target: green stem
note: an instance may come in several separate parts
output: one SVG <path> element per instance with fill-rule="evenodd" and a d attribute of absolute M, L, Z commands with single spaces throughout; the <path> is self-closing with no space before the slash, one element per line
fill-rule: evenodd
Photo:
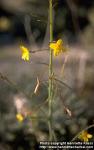
<path fill-rule="evenodd" d="M 53 85 L 51 75 L 52 77 L 53 69 L 53 64 L 52 55 L 52 51 L 50 48 L 50 52 L 49 65 L 49 87 L 48 92 L 49 106 L 49 124 L 48 122 L 49 126 L 49 140 L 51 141 L 53 136 L 52 127 L 52 103 L 53 89 Z M 49 20 L 50 34 L 50 42 L 54 41 L 53 40 L 53 19 L 52 8 L 53 10 L 52 5 L 52 0 L 49 0 Z"/>

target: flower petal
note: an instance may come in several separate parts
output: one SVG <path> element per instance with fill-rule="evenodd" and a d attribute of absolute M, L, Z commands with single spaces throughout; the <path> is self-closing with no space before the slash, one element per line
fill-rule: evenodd
<path fill-rule="evenodd" d="M 60 39 L 56 42 L 58 45 L 62 45 L 63 43 L 62 39 Z"/>
<path fill-rule="evenodd" d="M 25 47 L 24 46 L 20 46 L 20 48 L 22 52 L 22 59 L 28 61 L 29 61 L 30 57 L 30 55 L 29 50 Z"/>
<path fill-rule="evenodd" d="M 49 47 L 54 50 L 53 51 L 54 56 L 56 56 L 60 54 L 62 52 L 66 52 L 68 50 L 63 46 L 63 42 L 62 39 L 59 39 L 58 41 L 54 43 L 50 43 Z"/>
<path fill-rule="evenodd" d="M 16 116 L 16 119 L 20 122 L 21 122 L 25 119 L 24 118 L 19 112 Z"/>
<path fill-rule="evenodd" d="M 92 135 L 90 134 L 87 135 L 88 138 L 92 138 Z"/>
<path fill-rule="evenodd" d="M 78 137 L 79 139 L 85 142 L 88 142 L 88 139 L 93 137 L 92 136 L 91 134 L 90 134 L 86 131 L 82 131 L 82 132 Z"/>
<path fill-rule="evenodd" d="M 50 43 L 49 47 L 54 50 L 55 50 L 56 46 L 56 43 Z"/>

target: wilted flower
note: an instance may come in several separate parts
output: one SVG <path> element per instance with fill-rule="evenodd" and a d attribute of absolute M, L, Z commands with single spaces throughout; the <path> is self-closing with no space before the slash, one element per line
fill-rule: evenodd
<path fill-rule="evenodd" d="M 37 94 L 40 84 L 40 82 L 37 76 L 37 82 L 36 86 L 34 90 L 34 94 Z"/>
<path fill-rule="evenodd" d="M 30 55 L 29 51 L 26 47 L 22 46 L 20 46 L 20 48 L 22 52 L 22 59 L 26 61 L 29 61 L 30 59 Z"/>
<path fill-rule="evenodd" d="M 78 137 L 81 141 L 88 142 L 89 139 L 92 138 L 92 135 L 90 134 L 86 131 L 82 131 Z"/>
<path fill-rule="evenodd" d="M 54 42 L 50 43 L 49 47 L 53 50 L 54 56 L 58 56 L 61 52 L 66 52 L 68 50 L 63 46 L 63 42 L 62 39 L 60 39 L 56 42 Z"/>

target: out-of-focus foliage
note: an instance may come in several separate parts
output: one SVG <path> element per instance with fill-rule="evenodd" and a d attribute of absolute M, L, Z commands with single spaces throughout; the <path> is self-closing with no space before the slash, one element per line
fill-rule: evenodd
<path fill-rule="evenodd" d="M 89 1 L 75 0 L 68 1 L 70 0 L 53 0 L 54 16 L 54 34 L 55 38 L 59 38 L 58 37 L 63 35 L 71 42 L 78 40 L 82 37 L 86 44 L 89 43 L 94 43 L 92 42 L 93 24 L 93 20 L 94 2 L 93 0 Z M 2 0 L 2 5 L 1 10 L 3 7 L 3 15 L 1 12 L 0 16 L 4 16 L 10 18 L 10 19 L 12 23 L 12 31 L 11 31 L 13 36 L 21 36 L 27 38 L 25 33 L 24 30 L 24 25 L 25 17 L 28 16 L 29 16 L 29 21 L 31 25 L 32 34 L 35 38 L 37 42 L 41 42 L 43 39 L 45 35 L 47 25 L 48 21 L 48 0 L 40 0 L 42 1 L 36 0 L 21 0 L 16 2 L 13 0 L 12 2 L 11 0 L 9 1 L 4 0 L 3 2 Z M 10 17 L 10 13 L 12 16 L 14 17 Z M 85 37 L 87 37 L 87 40 L 85 40 Z"/>

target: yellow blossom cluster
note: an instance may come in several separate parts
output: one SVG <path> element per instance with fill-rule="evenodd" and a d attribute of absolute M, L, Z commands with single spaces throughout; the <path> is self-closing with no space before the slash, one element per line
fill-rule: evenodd
<path fill-rule="evenodd" d="M 59 54 L 63 52 L 63 53 L 67 51 L 68 50 L 64 47 L 62 39 L 60 39 L 55 42 L 51 42 L 49 46 L 53 51 L 54 56 L 58 56 Z M 21 47 L 20 45 L 20 49 L 22 53 L 22 59 L 26 61 L 29 61 L 30 59 L 30 51 L 27 49 L 29 48 L 27 48 L 22 45 Z"/>
<path fill-rule="evenodd" d="M 29 61 L 30 59 L 30 54 L 29 50 L 25 47 L 24 46 L 20 46 L 20 48 L 22 52 L 22 59 L 26 61 Z"/>
<path fill-rule="evenodd" d="M 86 131 L 82 131 L 78 137 L 81 141 L 88 142 L 91 137 L 92 139 L 92 135 L 90 134 Z"/>
<path fill-rule="evenodd" d="M 63 52 L 63 53 L 67 51 L 68 50 L 64 47 L 62 39 L 60 39 L 55 42 L 50 43 L 49 47 L 53 50 L 53 52 L 54 56 L 58 56 L 59 54 Z"/>
<path fill-rule="evenodd" d="M 24 118 L 22 114 L 21 113 L 17 113 L 16 115 L 16 119 L 20 122 L 23 122 Z"/>

